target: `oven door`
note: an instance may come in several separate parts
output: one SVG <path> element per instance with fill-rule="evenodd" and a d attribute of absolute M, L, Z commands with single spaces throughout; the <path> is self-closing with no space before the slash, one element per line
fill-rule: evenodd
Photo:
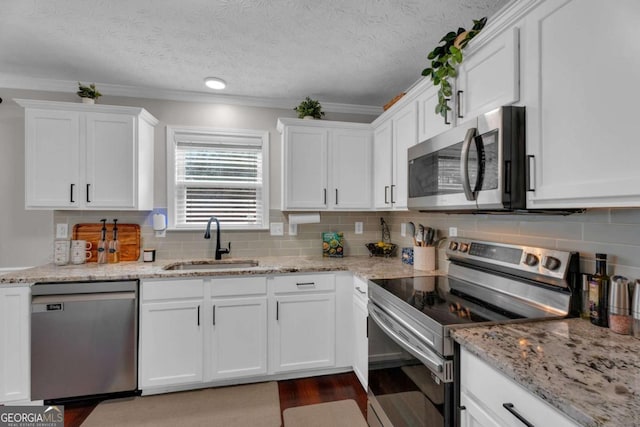
<path fill-rule="evenodd" d="M 453 425 L 453 382 L 442 382 L 433 371 L 433 364 L 429 362 L 430 368 L 415 356 L 413 346 L 401 345 L 411 332 L 398 330 L 398 323 L 370 302 L 368 322 L 369 361 L 368 366 L 368 402 L 367 421 L 370 426 L 398 427 L 409 426 L 428 426 L 441 427 Z"/>
<path fill-rule="evenodd" d="M 501 128 L 502 108 L 468 122 L 415 146 L 409 148 L 408 179 L 408 208 L 418 210 L 452 210 L 501 209 L 505 208 L 503 170 L 503 145 Z"/>

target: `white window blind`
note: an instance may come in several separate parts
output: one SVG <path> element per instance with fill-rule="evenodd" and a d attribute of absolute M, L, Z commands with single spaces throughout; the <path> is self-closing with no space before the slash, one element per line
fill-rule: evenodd
<path fill-rule="evenodd" d="M 217 217 L 224 229 L 243 229 L 266 228 L 268 223 L 268 190 L 267 179 L 268 159 L 267 134 L 261 132 L 257 134 L 253 131 L 178 131 L 174 130 L 173 159 L 174 174 L 173 193 L 173 224 L 175 228 L 194 229 L 202 229 L 212 215 Z"/>

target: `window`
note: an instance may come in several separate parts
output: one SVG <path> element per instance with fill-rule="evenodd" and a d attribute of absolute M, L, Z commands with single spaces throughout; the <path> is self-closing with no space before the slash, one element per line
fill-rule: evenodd
<path fill-rule="evenodd" d="M 267 131 L 184 128 L 167 127 L 167 178 L 169 225 L 171 229 L 202 230 L 211 216 L 216 216 L 224 229 L 268 229 L 269 196 L 268 191 L 269 140 Z"/>

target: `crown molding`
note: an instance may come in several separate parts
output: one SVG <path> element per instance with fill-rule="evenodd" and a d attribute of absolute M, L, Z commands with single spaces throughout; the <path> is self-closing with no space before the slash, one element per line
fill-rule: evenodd
<path fill-rule="evenodd" d="M 174 90 L 100 83 L 96 83 L 102 93 L 112 96 L 117 96 L 178 101 L 235 105 L 268 108 L 291 109 L 298 104 L 299 100 L 288 98 L 270 98 L 239 96 L 201 92 Z M 11 89 L 36 90 L 55 92 L 76 93 L 78 81 L 72 81 L 36 78 L 0 73 L 0 87 Z M 321 102 L 324 111 L 328 112 L 354 114 L 378 115 L 383 112 L 383 108 L 378 106 Z"/>

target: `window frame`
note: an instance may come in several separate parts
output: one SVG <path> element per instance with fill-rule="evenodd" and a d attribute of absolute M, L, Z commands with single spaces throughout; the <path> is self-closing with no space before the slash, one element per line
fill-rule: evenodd
<path fill-rule="evenodd" d="M 269 229 L 269 212 L 270 208 L 269 199 L 270 195 L 269 188 L 269 162 L 269 132 L 260 130 L 204 127 L 195 127 L 173 126 L 167 125 L 166 130 L 166 163 L 167 207 L 168 218 L 167 229 L 174 231 L 203 231 L 205 227 L 201 224 L 176 224 L 176 147 L 179 140 L 193 138 L 200 141 L 208 139 L 223 138 L 260 139 L 262 155 L 262 183 L 263 223 L 259 225 L 240 225 L 220 224 L 221 229 L 245 231 Z"/>

